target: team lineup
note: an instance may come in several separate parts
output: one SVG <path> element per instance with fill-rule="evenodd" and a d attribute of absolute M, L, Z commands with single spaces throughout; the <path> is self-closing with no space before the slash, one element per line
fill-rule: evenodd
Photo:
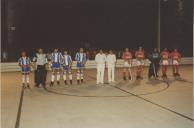
<path fill-rule="evenodd" d="M 25 87 L 30 88 L 30 84 L 29 75 L 31 71 L 32 66 L 35 70 L 35 87 L 40 87 L 40 85 L 45 86 L 46 79 L 47 73 L 47 67 L 51 67 L 52 70 L 50 84 L 51 88 L 55 83 L 56 80 L 57 85 L 60 85 L 61 76 L 63 77 L 64 85 L 73 84 L 72 64 L 73 62 L 71 55 L 69 54 L 67 50 L 64 50 L 63 53 L 56 49 L 48 56 L 44 52 L 43 54 L 43 49 L 40 48 L 32 60 L 28 57 L 25 51 L 22 52 L 20 57 L 18 61 L 20 68 L 21 66 L 22 78 L 22 85 Z M 143 79 L 143 71 L 145 63 L 145 59 L 149 59 L 150 63 L 148 74 L 149 80 L 152 76 L 157 79 L 159 78 L 158 72 L 161 65 L 162 77 L 163 79 L 167 79 L 167 70 L 168 66 L 172 61 L 173 75 L 175 77 L 180 77 L 179 70 L 179 64 L 181 59 L 181 55 L 176 48 L 170 53 L 166 47 L 160 52 L 155 48 L 148 54 L 144 51 L 142 47 L 140 47 L 135 51 L 134 55 L 130 52 L 129 48 L 125 48 L 122 54 L 123 64 L 123 80 L 134 80 L 131 70 L 132 64 L 132 59 L 134 56 L 135 60 L 136 70 L 136 75 L 134 79 L 139 80 Z M 115 71 L 117 60 L 116 56 L 111 49 L 107 54 L 103 53 L 103 50 L 99 50 L 99 51 L 95 56 L 95 60 L 97 72 L 96 77 L 96 85 L 100 85 L 104 84 L 104 74 L 106 66 L 108 70 L 108 83 L 110 84 L 115 82 Z M 84 83 L 85 66 L 87 62 L 87 55 L 82 47 L 78 51 L 75 56 L 76 66 L 76 71 L 77 69 L 76 75 L 77 85 Z"/>

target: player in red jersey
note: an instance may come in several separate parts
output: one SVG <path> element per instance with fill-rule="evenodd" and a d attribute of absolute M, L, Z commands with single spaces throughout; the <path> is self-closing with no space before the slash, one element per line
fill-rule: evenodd
<path fill-rule="evenodd" d="M 143 51 L 142 47 L 138 47 L 140 48 L 135 52 L 136 61 L 137 65 L 137 74 L 136 79 L 143 79 L 142 75 L 143 71 L 144 60 L 145 56 L 144 49 Z"/>
<path fill-rule="evenodd" d="M 123 79 L 126 80 L 127 76 L 126 78 L 127 73 L 125 72 L 128 72 L 128 76 L 129 80 L 132 80 L 132 76 L 130 66 L 131 68 L 132 59 L 132 55 L 128 48 L 126 48 L 122 55 L 122 58 L 124 61 L 123 75 Z"/>
<path fill-rule="evenodd" d="M 175 49 L 173 50 L 175 51 L 171 52 L 170 56 L 172 60 L 173 72 L 174 77 L 179 76 L 180 76 L 179 71 L 179 63 L 181 59 L 181 54 L 177 51 L 179 50 Z"/>
<path fill-rule="evenodd" d="M 166 72 L 167 72 L 167 68 L 169 64 L 168 58 L 169 60 L 170 55 L 167 49 L 168 48 L 164 48 L 164 49 L 161 53 L 160 55 L 161 57 L 162 73 L 162 77 L 164 77 L 162 78 L 167 77 Z"/>

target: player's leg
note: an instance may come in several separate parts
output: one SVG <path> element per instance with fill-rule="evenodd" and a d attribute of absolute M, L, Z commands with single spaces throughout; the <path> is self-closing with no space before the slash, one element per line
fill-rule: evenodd
<path fill-rule="evenodd" d="M 148 75 L 148 78 L 150 78 L 154 75 L 151 74 L 153 74 L 153 70 L 152 67 L 153 69 L 152 63 L 150 63 Z"/>
<path fill-rule="evenodd" d="M 160 66 L 160 64 L 159 63 L 155 63 L 155 67 L 156 77 L 158 77 L 158 73 Z"/>
<path fill-rule="evenodd" d="M 111 76 L 111 71 L 112 73 L 111 69 L 112 70 L 110 66 L 108 66 L 108 83 L 111 83 L 112 79 Z"/>
<path fill-rule="evenodd" d="M 77 71 L 77 84 L 80 84 L 80 68 L 78 68 Z"/>
<path fill-rule="evenodd" d="M 126 72 L 127 68 L 125 66 L 123 69 L 123 80 L 126 80 Z"/>
<path fill-rule="evenodd" d="M 179 71 L 179 65 L 177 63 L 176 68 L 176 75 L 179 76 L 180 76 Z"/>
<path fill-rule="evenodd" d="M 131 80 L 132 80 L 132 76 L 131 67 L 128 67 L 127 69 L 128 75 L 128 79 Z"/>
<path fill-rule="evenodd" d="M 26 73 L 25 75 L 26 79 L 27 87 L 30 88 L 30 85 L 29 82 L 30 84 L 29 73 Z"/>
<path fill-rule="evenodd" d="M 50 87 L 51 86 L 55 85 L 54 84 L 55 79 L 56 69 L 54 68 L 52 68 L 51 79 Z"/>
<path fill-rule="evenodd" d="M 100 79 L 101 84 L 104 84 L 104 72 L 105 68 L 104 65 L 101 65 L 100 70 L 101 70 L 101 74 Z"/>
<path fill-rule="evenodd" d="M 144 65 L 144 61 L 142 59 L 140 62 L 140 78 L 143 79 L 143 73 Z"/>
<path fill-rule="evenodd" d="M 97 65 L 97 84 L 101 83 L 100 82 L 100 65 Z"/>
<path fill-rule="evenodd" d="M 63 79 L 66 86 L 67 84 L 67 67 L 63 67 L 64 72 L 63 73 Z"/>
<path fill-rule="evenodd" d="M 55 71 L 57 71 L 57 85 L 60 85 L 60 69 L 59 68 Z"/>
<path fill-rule="evenodd" d="M 111 69 L 112 69 L 111 72 L 112 80 L 110 81 L 115 82 L 115 66 L 112 66 Z"/>
<path fill-rule="evenodd" d="M 84 77 L 84 67 L 81 67 L 80 72 L 80 77 L 81 83 L 83 83 Z"/>
<path fill-rule="evenodd" d="M 22 73 L 22 86 L 25 87 L 26 79 L 25 73 Z"/>
<path fill-rule="evenodd" d="M 140 62 L 139 60 L 136 60 L 137 64 L 136 71 L 136 79 L 140 79 L 140 75 L 141 71 Z"/>
<path fill-rule="evenodd" d="M 74 83 L 72 81 L 73 78 L 71 69 L 70 68 L 68 72 L 70 84 Z"/>
<path fill-rule="evenodd" d="M 163 60 L 162 63 L 162 77 L 167 77 L 166 73 L 167 73 L 168 60 Z"/>

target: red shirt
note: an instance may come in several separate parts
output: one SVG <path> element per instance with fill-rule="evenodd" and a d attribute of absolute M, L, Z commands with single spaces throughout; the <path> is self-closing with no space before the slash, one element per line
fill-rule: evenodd
<path fill-rule="evenodd" d="M 160 55 L 162 59 L 168 59 L 170 55 L 168 51 L 163 51 L 163 53 L 162 51 Z"/>
<path fill-rule="evenodd" d="M 122 56 L 122 58 L 126 61 L 127 61 L 132 58 L 132 56 L 131 52 L 124 52 Z"/>
<path fill-rule="evenodd" d="M 174 60 L 178 60 L 182 57 L 181 56 L 179 52 L 172 52 L 170 55 L 170 57 Z"/>
<path fill-rule="evenodd" d="M 135 56 L 137 59 L 144 59 L 145 55 L 144 56 L 144 51 L 136 51 Z"/>

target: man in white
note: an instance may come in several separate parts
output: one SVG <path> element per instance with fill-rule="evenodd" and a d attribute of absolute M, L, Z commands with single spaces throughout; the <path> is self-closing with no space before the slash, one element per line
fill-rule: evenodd
<path fill-rule="evenodd" d="M 102 85 L 104 82 L 104 72 L 106 60 L 106 56 L 101 49 L 100 51 L 95 57 L 95 61 L 97 64 L 97 85 L 101 83 Z"/>
<path fill-rule="evenodd" d="M 115 72 L 115 68 L 116 58 L 115 54 L 113 54 L 112 50 L 110 50 L 108 55 L 107 56 L 106 61 L 108 68 L 108 82 L 111 83 L 111 82 L 115 82 L 114 76 Z"/>

